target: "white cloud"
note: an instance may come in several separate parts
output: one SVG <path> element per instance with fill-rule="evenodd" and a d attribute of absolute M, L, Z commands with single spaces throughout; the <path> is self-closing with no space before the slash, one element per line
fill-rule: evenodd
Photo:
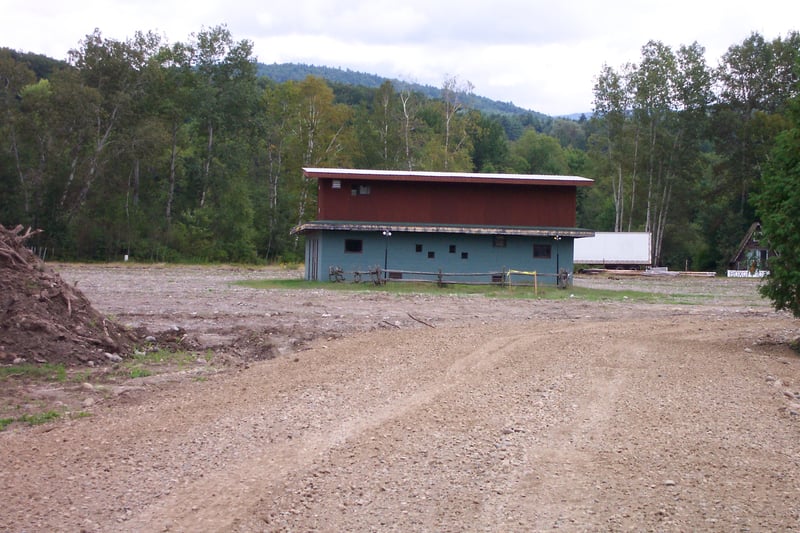
<path fill-rule="evenodd" d="M 0 1 L 0 45 L 62 58 L 96 27 L 108 38 L 123 40 L 132 37 L 136 31 L 155 31 L 172 42 L 188 40 L 190 34 L 225 23 L 235 38 L 253 40 L 256 54 L 263 63 L 292 61 L 346 68 L 435 85 L 453 74 L 473 83 L 477 94 L 551 114 L 591 111 L 592 83 L 604 63 L 615 67 L 638 60 L 641 47 L 649 40 L 659 40 L 674 48 L 697 41 L 707 49 L 707 61 L 714 66 L 726 49 L 756 31 L 770 39 L 797 29 L 800 19 L 800 2 L 762 0 L 756 4 L 742 0 L 646 2 L 627 0 L 553 2 L 540 0 L 471 0 L 449 1 L 413 0 L 295 0 L 290 2 L 187 0 L 40 0 L 36 2 Z"/>

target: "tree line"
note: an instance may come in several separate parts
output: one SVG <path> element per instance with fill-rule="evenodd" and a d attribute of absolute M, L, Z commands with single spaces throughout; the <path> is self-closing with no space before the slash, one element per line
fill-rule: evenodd
<path fill-rule="evenodd" d="M 105 39 L 98 30 L 85 38 L 64 63 L 0 48 L 0 223 L 41 228 L 36 248 L 60 259 L 117 260 L 125 254 L 144 261 L 302 261 L 303 240 L 289 234 L 292 226 L 316 217 L 316 184 L 302 177 L 302 166 L 583 175 L 596 179 L 596 186 L 579 192 L 578 225 L 600 231 L 652 231 L 655 264 L 704 270 L 723 269 L 740 238 L 756 216 L 751 196 L 760 190 L 762 173 L 778 134 L 792 126 L 786 107 L 797 95 L 797 63 L 800 40 L 796 32 L 769 42 L 756 33 L 731 46 L 715 68 L 707 65 L 703 48 L 697 43 L 674 50 L 659 42 L 646 43 L 637 62 L 603 69 L 596 77 L 594 114 L 577 121 L 549 118 L 537 113 L 482 113 L 469 104 L 475 95 L 470 82 L 446 78 L 436 99 L 389 80 L 378 87 L 353 86 L 311 76 L 280 83 L 260 75 L 250 41 L 236 41 L 224 25 L 192 34 L 186 42 L 168 43 L 153 33 L 139 33 L 127 41 Z"/>

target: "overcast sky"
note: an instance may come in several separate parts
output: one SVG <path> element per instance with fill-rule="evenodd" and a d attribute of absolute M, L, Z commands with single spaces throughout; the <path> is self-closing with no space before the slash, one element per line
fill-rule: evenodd
<path fill-rule="evenodd" d="M 258 61 L 265 63 L 297 62 L 355 70 L 440 87 L 447 77 L 472 82 L 476 94 L 552 115 L 592 111 L 592 85 L 604 62 L 614 67 L 639 60 L 641 47 L 649 40 L 657 40 L 674 48 L 696 41 L 705 47 L 708 64 L 715 66 L 728 47 L 757 32 L 769 40 L 800 28 L 800 3 L 796 0 L 673 0 L 666 2 L 647 0 L 478 0 L 215 0 L 32 0 L 0 0 L 0 46 L 63 58 L 97 27 L 107 39 L 127 40 L 137 31 L 155 31 L 169 42 L 190 41 L 190 34 L 225 23 L 236 40 L 252 40 Z"/>

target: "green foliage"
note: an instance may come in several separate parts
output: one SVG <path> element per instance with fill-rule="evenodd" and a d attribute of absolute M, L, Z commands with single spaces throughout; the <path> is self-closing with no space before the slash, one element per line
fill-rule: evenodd
<path fill-rule="evenodd" d="M 41 413 L 20 416 L 17 420 L 21 422 L 25 423 L 31 426 L 39 425 L 55 420 L 59 419 L 62 415 L 58 412 L 51 410 Z"/>
<path fill-rule="evenodd" d="M 184 365 L 194 361 L 195 357 L 192 352 L 182 351 L 172 351 L 164 349 L 149 351 L 134 355 L 131 365 L 134 367 L 141 365 L 150 365 L 173 364 Z"/>
<path fill-rule="evenodd" d="M 532 130 L 528 130 L 511 146 L 511 152 L 515 157 L 516 171 L 520 173 L 554 175 L 562 175 L 570 173 L 566 154 L 564 150 L 555 138 Z"/>
<path fill-rule="evenodd" d="M 46 230 L 29 243 L 55 259 L 119 260 L 124 254 L 142 261 L 303 261 L 303 242 L 290 229 L 316 215 L 316 183 L 302 178 L 302 166 L 559 174 L 594 177 L 595 187 L 578 190 L 578 226 L 598 230 L 653 231 L 657 262 L 676 268 L 723 269 L 743 232 L 756 217 L 751 195 L 762 188 L 761 175 L 779 133 L 787 128 L 787 103 L 797 95 L 795 64 L 800 53 L 800 35 L 795 31 L 769 42 L 756 33 L 730 47 L 715 70 L 706 65 L 704 49 L 697 43 L 675 49 L 653 40 L 644 45 L 639 58 L 617 69 L 605 65 L 596 80 L 594 116 L 576 121 L 554 118 L 474 95 L 471 84 L 449 79 L 436 89 L 349 71 L 302 65 L 258 65 L 249 41 L 236 41 L 224 25 L 194 33 L 184 42 L 168 43 L 155 33 L 139 33 L 125 41 L 108 40 L 95 30 L 70 55 L 69 64 L 0 48 L 0 223 L 29 225 Z"/>
<path fill-rule="evenodd" d="M 11 424 L 16 423 L 25 424 L 29 426 L 34 426 L 44 424 L 62 418 L 65 414 L 54 410 L 49 410 L 41 413 L 26 414 L 15 417 L 0 418 L 0 431 L 7 429 Z M 83 418 L 91 416 L 88 412 L 81 411 L 69 413 L 70 418 Z"/>
<path fill-rule="evenodd" d="M 145 368 L 135 367 L 130 370 L 130 377 L 133 379 L 145 377 L 152 375 L 151 371 Z"/>
<path fill-rule="evenodd" d="M 771 300 L 777 310 L 785 309 L 792 312 L 794 316 L 800 318 L 800 99 L 796 99 L 793 113 L 794 127 L 779 135 L 763 179 L 761 190 L 755 199 L 763 233 L 774 255 L 769 261 L 770 273 L 761 289 L 762 294 Z"/>
<path fill-rule="evenodd" d="M 7 366 L 0 366 L 0 379 L 4 379 L 10 377 L 17 377 L 62 382 L 66 380 L 67 376 L 66 368 L 63 364 L 47 363 L 38 364 L 26 363 Z"/>
<path fill-rule="evenodd" d="M 499 173 L 505 171 L 509 154 L 508 143 L 501 122 L 495 117 L 478 114 L 473 112 L 469 116 L 467 127 L 467 132 L 471 139 L 473 170 L 477 172 L 486 172 Z"/>
<path fill-rule="evenodd" d="M 33 414 L 28 414 L 13 418 L 4 418 L 0 419 L 0 431 L 4 430 L 11 424 L 16 422 L 25 424 L 31 426 L 40 425 L 61 418 L 62 414 L 56 411 L 51 410 L 45 412 Z"/>

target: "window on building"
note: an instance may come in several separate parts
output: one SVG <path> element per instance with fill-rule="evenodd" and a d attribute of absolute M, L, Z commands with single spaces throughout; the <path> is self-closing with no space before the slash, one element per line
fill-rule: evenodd
<path fill-rule="evenodd" d="M 370 195 L 371 190 L 369 185 L 357 184 L 353 184 L 351 187 L 351 196 Z"/>
<path fill-rule="evenodd" d="M 332 189 L 341 189 L 341 180 L 332 180 Z"/>
<path fill-rule="evenodd" d="M 360 239 L 345 239 L 345 253 L 361 253 L 363 250 L 363 241 Z"/>
<path fill-rule="evenodd" d="M 417 253 L 421 253 L 423 250 L 423 245 L 421 244 L 416 244 L 415 247 L 415 249 Z"/>
<path fill-rule="evenodd" d="M 453 254 L 456 253 L 456 245 L 451 245 L 453 244 L 449 245 L 449 253 Z"/>
<path fill-rule="evenodd" d="M 547 259 L 551 258 L 551 245 L 547 244 L 533 244 L 533 259 Z"/>
<path fill-rule="evenodd" d="M 462 252 L 461 255 L 461 259 L 468 259 L 468 252 Z"/>
<path fill-rule="evenodd" d="M 435 252 L 433 251 L 428 251 L 427 256 L 430 260 L 431 259 L 435 258 Z"/>
<path fill-rule="evenodd" d="M 502 235 L 495 235 L 493 238 L 493 247 L 500 248 L 505 248 L 506 246 L 506 236 Z"/>

